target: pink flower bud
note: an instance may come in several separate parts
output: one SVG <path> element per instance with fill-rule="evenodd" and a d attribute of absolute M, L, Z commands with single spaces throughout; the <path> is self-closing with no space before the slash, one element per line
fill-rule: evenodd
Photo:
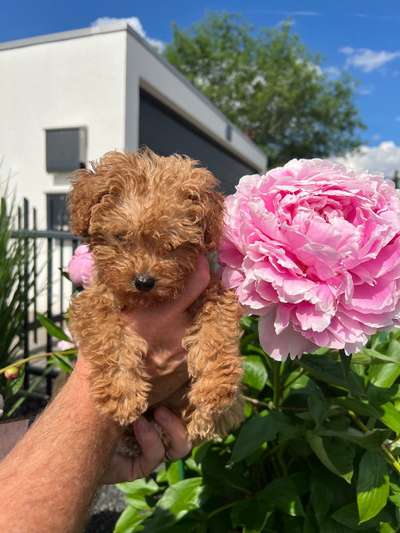
<path fill-rule="evenodd" d="M 67 268 L 70 279 L 76 285 L 86 287 L 91 283 L 93 277 L 94 265 L 93 258 L 88 245 L 80 245 L 76 250 L 69 263 Z"/>
<path fill-rule="evenodd" d="M 14 366 L 9 368 L 4 372 L 4 374 L 5 378 L 10 381 L 16 379 L 19 375 L 19 368 Z"/>

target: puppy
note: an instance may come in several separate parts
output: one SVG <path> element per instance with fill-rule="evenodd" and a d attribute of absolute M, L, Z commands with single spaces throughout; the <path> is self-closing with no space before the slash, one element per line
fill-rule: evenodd
<path fill-rule="evenodd" d="M 70 329 L 83 354 L 91 363 L 91 387 L 96 404 L 101 411 L 110 415 L 121 425 L 128 425 L 148 409 L 151 386 L 144 366 L 148 347 L 145 339 L 127 329 L 120 311 L 172 300 L 182 291 L 186 279 L 196 268 L 200 254 L 206 254 L 217 250 L 223 219 L 223 196 L 215 190 L 218 183 L 212 173 L 184 155 L 161 157 L 148 150 L 135 153 L 108 152 L 91 169 L 77 171 L 69 198 L 72 231 L 87 241 L 94 258 L 96 275 L 92 285 L 72 300 L 70 318 Z M 241 364 L 239 353 L 239 325 L 240 309 L 233 292 L 224 290 L 214 276 L 205 292 L 191 308 L 193 323 L 182 342 L 187 354 L 189 380 L 178 407 L 174 401 L 173 409 L 184 419 L 190 439 L 194 442 L 225 434 L 241 421 L 243 410 L 240 398 Z"/>

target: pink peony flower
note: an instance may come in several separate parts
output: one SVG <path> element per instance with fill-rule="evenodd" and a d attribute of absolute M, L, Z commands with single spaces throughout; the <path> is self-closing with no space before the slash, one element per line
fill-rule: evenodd
<path fill-rule="evenodd" d="M 225 230 L 220 252 L 220 261 L 223 266 L 222 279 L 226 287 L 234 288 L 240 301 L 252 314 L 259 315 L 260 344 L 275 360 L 298 357 L 319 347 L 344 349 L 347 354 L 358 351 L 375 331 L 400 325 L 400 199 L 392 183 L 386 181 L 380 176 L 354 172 L 330 161 L 313 159 L 309 160 L 294 160 L 261 176 L 244 176 L 238 184 L 236 193 L 226 198 Z"/>
<path fill-rule="evenodd" d="M 70 278 L 73 283 L 78 286 L 82 286 L 86 288 L 90 283 L 92 279 L 94 270 L 94 262 L 88 245 L 79 245 L 76 249 L 71 259 L 68 264 L 67 270 Z"/>

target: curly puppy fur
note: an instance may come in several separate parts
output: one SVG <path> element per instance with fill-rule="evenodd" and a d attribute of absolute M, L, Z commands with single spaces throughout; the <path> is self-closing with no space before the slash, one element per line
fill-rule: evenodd
<path fill-rule="evenodd" d="M 96 403 L 101 411 L 109 414 L 122 425 L 127 425 L 147 410 L 150 386 L 145 367 L 147 344 L 143 338 L 127 330 L 121 318 L 121 310 L 172 300 L 181 292 L 187 277 L 196 267 L 199 255 L 216 250 L 222 226 L 223 196 L 215 190 L 217 183 L 215 177 L 207 170 L 198 166 L 197 162 L 183 156 L 159 157 L 148 149 L 137 153 L 108 152 L 89 170 L 79 170 L 76 174 L 70 196 L 71 227 L 73 232 L 87 240 L 95 260 L 96 278 L 91 286 L 73 299 L 70 318 L 71 331 L 83 354 L 91 362 L 91 386 Z M 185 420 L 190 438 L 195 441 L 225 434 L 241 420 L 243 410 L 240 399 L 241 364 L 239 354 L 239 306 L 232 292 L 224 290 L 217 279 L 212 279 L 207 290 L 192 307 L 193 325 L 182 342 L 188 353 L 189 382 L 178 406 L 174 398 L 173 407 Z M 142 273 L 155 279 L 154 287 L 145 292 L 136 289 L 134 281 Z"/>

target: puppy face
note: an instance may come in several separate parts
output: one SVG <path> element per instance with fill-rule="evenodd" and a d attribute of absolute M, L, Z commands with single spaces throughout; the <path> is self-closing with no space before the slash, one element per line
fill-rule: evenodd
<path fill-rule="evenodd" d="M 215 191 L 216 179 L 207 169 L 196 167 L 196 162 L 181 156 L 160 157 L 147 150 L 136 154 L 110 152 L 103 157 L 93 170 L 78 171 L 70 197 L 71 226 L 73 232 L 87 238 L 95 260 L 98 281 L 106 285 L 126 304 L 148 303 L 173 299 L 182 290 L 186 278 L 196 268 L 198 255 L 217 248 L 222 221 L 223 203 L 222 195 Z"/>

